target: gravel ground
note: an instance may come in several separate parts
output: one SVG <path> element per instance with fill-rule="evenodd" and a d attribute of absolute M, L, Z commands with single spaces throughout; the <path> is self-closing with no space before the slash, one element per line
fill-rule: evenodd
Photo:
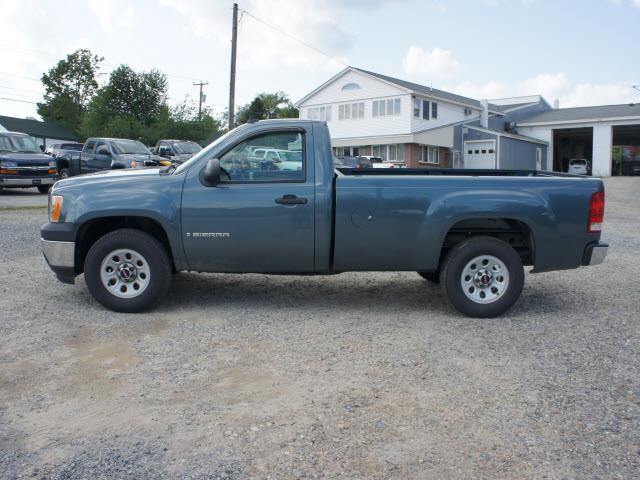
<path fill-rule="evenodd" d="M 47 206 L 48 198 L 47 194 L 42 194 L 35 188 L 27 188 L 25 189 L 4 189 L 0 191 L 0 211 L 6 209 L 10 209 L 18 207 L 24 207 Z"/>
<path fill-rule="evenodd" d="M 412 273 L 350 273 L 325 278 L 253 275 L 181 274 L 175 277 L 170 295 L 154 312 L 137 315 L 109 313 L 89 297 L 81 277 L 75 286 L 59 284 L 48 270 L 38 248 L 38 228 L 47 218 L 44 210 L 0 210 L 2 273 L 0 282 L 0 478 L 239 478 L 638 478 L 640 474 L 640 284 L 636 280 L 640 265 L 640 179 L 622 178 L 607 180 L 606 238 L 613 247 L 605 264 L 596 267 L 528 276 L 522 298 L 505 317 L 488 320 L 463 318 L 446 303 L 441 292 Z"/>

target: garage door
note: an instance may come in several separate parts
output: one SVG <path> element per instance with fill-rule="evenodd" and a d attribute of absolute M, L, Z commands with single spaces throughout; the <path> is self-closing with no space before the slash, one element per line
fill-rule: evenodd
<path fill-rule="evenodd" d="M 464 168 L 477 169 L 492 169 L 496 168 L 495 140 L 485 140 L 481 141 L 465 141 L 464 156 Z"/>

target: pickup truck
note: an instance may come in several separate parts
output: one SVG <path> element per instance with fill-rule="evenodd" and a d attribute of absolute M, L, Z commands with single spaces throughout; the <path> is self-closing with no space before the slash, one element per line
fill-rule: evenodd
<path fill-rule="evenodd" d="M 203 149 L 198 143 L 187 140 L 177 140 L 163 139 L 158 141 L 155 147 L 151 151 L 155 154 L 172 160 L 177 163 L 181 163 L 187 160 Z"/>
<path fill-rule="evenodd" d="M 40 148 L 28 134 L 13 132 L 0 132 L 0 191 L 5 188 L 24 188 L 37 187 L 40 193 L 46 193 L 58 178 L 55 161 L 48 155 L 44 154 Z"/>
<path fill-rule="evenodd" d="M 169 160 L 153 154 L 139 141 L 127 139 L 109 138 L 87 138 L 80 152 L 68 151 L 60 155 L 56 159 L 61 178 L 67 178 L 71 176 L 108 170 L 132 168 L 141 168 L 171 165 Z"/>
<path fill-rule="evenodd" d="M 107 308 L 122 312 L 142 312 L 167 295 L 173 273 L 180 271 L 293 274 L 330 274 L 348 271 L 415 271 L 428 280 L 440 283 L 451 303 L 466 316 L 494 317 L 508 310 L 520 296 L 524 280 L 524 266 L 532 266 L 535 273 L 602 263 L 609 247 L 600 241 L 604 210 L 604 189 L 602 179 L 537 171 L 334 168 L 329 132 L 324 121 L 279 119 L 249 123 L 236 128 L 181 165 L 153 169 L 112 171 L 57 181 L 50 194 L 49 221 L 41 229 L 41 245 L 48 264 L 60 280 L 71 284 L 82 272 L 91 295 Z M 248 160 L 255 145 L 271 145 L 278 149 L 297 144 L 303 161 L 301 170 L 275 170 Z"/>

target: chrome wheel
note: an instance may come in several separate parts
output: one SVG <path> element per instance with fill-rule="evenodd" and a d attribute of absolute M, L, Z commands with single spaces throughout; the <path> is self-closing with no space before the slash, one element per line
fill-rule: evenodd
<path fill-rule="evenodd" d="M 481 255 L 468 262 L 462 271 L 460 280 L 463 291 L 467 297 L 475 303 L 486 304 L 492 303 L 501 298 L 507 289 L 509 284 L 509 273 L 507 267 L 499 258 L 489 255 Z"/>
<path fill-rule="evenodd" d="M 147 260 L 140 254 L 134 250 L 130 249 L 117 249 L 105 256 L 101 263 L 100 272 L 100 278 L 103 286 L 113 295 L 120 298 L 131 298 L 136 297 L 143 293 L 149 284 L 150 278 L 150 269 Z"/>

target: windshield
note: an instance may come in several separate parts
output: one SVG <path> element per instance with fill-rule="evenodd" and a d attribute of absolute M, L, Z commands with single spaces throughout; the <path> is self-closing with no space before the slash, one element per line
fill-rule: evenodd
<path fill-rule="evenodd" d="M 224 141 L 230 134 L 234 132 L 239 128 L 243 128 L 242 126 L 228 132 L 217 139 L 205 148 L 177 167 L 174 173 L 178 174 L 190 168 L 191 164 L 192 165 L 205 155 L 213 148 L 217 145 Z"/>
<path fill-rule="evenodd" d="M 184 154 L 194 154 L 202 150 L 201 146 L 194 142 L 180 142 L 174 144 L 174 148 L 177 153 Z"/>
<path fill-rule="evenodd" d="M 141 142 L 133 140 L 114 140 L 111 142 L 115 153 L 120 154 L 143 154 L 150 155 L 150 152 Z"/>
<path fill-rule="evenodd" d="M 17 135 L 2 135 L 0 138 L 0 151 L 4 151 L 26 153 L 41 153 L 40 149 L 33 139 L 27 136 Z"/>

